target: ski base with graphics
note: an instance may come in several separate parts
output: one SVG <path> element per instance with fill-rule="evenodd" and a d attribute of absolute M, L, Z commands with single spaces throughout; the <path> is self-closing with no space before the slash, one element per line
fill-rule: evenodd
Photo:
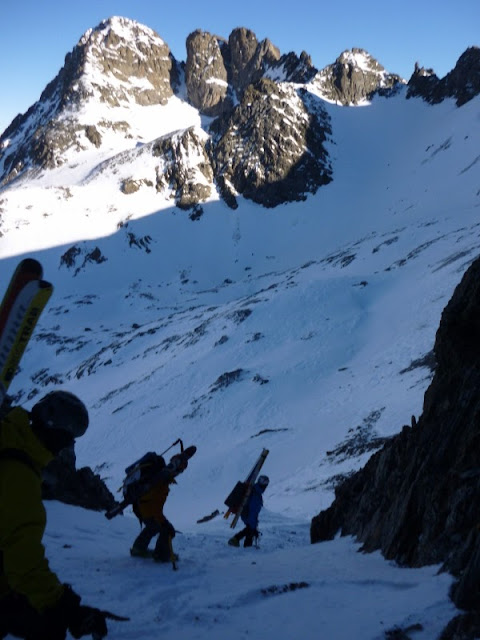
<path fill-rule="evenodd" d="M 53 285 L 43 279 L 43 268 L 37 260 L 28 258 L 21 261 L 14 272 L 0 305 L 0 406 L 4 399 L 39 318 L 53 291 Z"/>

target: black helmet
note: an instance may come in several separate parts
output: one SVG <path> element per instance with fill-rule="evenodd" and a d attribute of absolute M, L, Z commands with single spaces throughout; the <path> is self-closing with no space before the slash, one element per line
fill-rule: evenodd
<path fill-rule="evenodd" d="M 58 391 L 53 391 L 44 396 L 40 401 L 33 406 L 31 413 L 33 423 L 44 428 L 66 431 L 73 439 L 78 438 L 84 434 L 89 424 L 88 412 L 82 401 L 76 396 L 69 392 L 60 390 Z"/>
<path fill-rule="evenodd" d="M 268 486 L 269 482 L 269 478 L 265 475 L 260 475 L 258 478 L 257 482 L 259 486 L 265 489 Z"/>

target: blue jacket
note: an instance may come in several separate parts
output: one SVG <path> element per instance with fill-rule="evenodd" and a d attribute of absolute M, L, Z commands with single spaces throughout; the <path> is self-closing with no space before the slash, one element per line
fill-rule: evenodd
<path fill-rule="evenodd" d="M 250 528 L 255 529 L 258 527 L 258 517 L 263 505 L 263 500 L 262 495 L 264 488 L 260 487 L 257 482 L 253 487 L 250 497 L 241 514 L 241 518 L 245 525 L 249 526 Z"/>

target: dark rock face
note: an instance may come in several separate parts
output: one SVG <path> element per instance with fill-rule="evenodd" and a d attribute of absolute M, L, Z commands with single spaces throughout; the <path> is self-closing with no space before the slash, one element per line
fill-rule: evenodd
<path fill-rule="evenodd" d="M 267 39 L 259 43 L 254 33 L 246 28 L 236 28 L 230 35 L 228 41 L 198 29 L 187 37 L 187 59 L 185 67 L 185 80 L 189 101 L 205 115 L 216 116 L 232 109 L 235 95 L 241 98 L 247 86 L 257 81 L 264 76 L 266 68 L 279 60 L 280 54 L 277 48 Z"/>
<path fill-rule="evenodd" d="M 338 487 L 332 506 L 314 517 L 311 524 L 311 542 L 331 539 L 339 529 L 344 534 L 357 536 L 366 551 L 381 550 L 385 557 L 411 567 L 439 563 L 460 579 L 452 591 L 453 600 L 461 608 L 480 608 L 480 465 L 478 452 L 480 448 L 480 258 L 469 267 L 443 312 L 435 343 L 437 366 L 433 380 L 425 395 L 423 413 L 417 423 L 415 419 L 370 459 L 366 466 Z"/>
<path fill-rule="evenodd" d="M 365 99 L 371 98 L 379 89 L 386 90 L 393 88 L 403 82 L 398 75 L 387 73 L 384 68 L 375 59 L 362 49 L 355 48 L 351 50 L 343 52 L 337 59 L 334 64 L 328 66 L 317 74 L 315 82 L 321 89 L 323 94 L 329 99 L 344 105 L 355 105 Z"/>
<path fill-rule="evenodd" d="M 432 69 L 425 69 L 416 64 L 415 69 L 408 83 L 407 98 L 418 96 L 433 104 L 438 103 L 449 97 L 455 98 L 457 106 L 461 106 L 480 93 L 480 47 L 469 47 L 460 57 L 454 69 L 442 79 L 437 78 Z"/>
<path fill-rule="evenodd" d="M 221 39 L 208 33 L 197 30 L 188 36 L 186 44 L 187 48 L 187 59 L 185 67 L 185 80 L 189 100 L 193 106 L 209 116 L 215 116 L 232 107 L 232 101 L 229 97 L 228 92 L 227 72 L 221 50 L 222 43 Z"/>
<path fill-rule="evenodd" d="M 293 87 L 281 86 L 267 79 L 263 79 L 254 85 L 249 85 L 244 94 L 241 104 L 230 114 L 218 119 L 211 127 L 214 134 L 212 147 L 213 163 L 217 181 L 222 183 L 224 191 L 229 191 L 227 185 L 231 185 L 237 193 L 267 207 L 273 207 L 283 202 L 305 199 L 307 192 L 313 193 L 322 185 L 331 181 L 331 171 L 323 144 L 330 129 L 328 119 L 319 102 L 305 92 L 297 92 Z M 234 197 L 234 192 L 230 189 L 230 195 Z"/>
<path fill-rule="evenodd" d="M 213 176 L 213 170 L 206 150 L 205 143 L 195 129 L 191 128 L 172 136 L 168 136 L 156 140 L 152 148 L 152 155 L 159 157 L 159 164 L 157 168 L 156 183 L 157 191 L 170 190 L 172 197 L 179 208 L 186 210 L 194 208 L 197 204 L 207 199 L 212 194 Z M 201 159 L 194 164 L 191 161 L 192 156 Z"/>
<path fill-rule="evenodd" d="M 62 502 L 94 510 L 107 510 L 113 507 L 116 503 L 115 499 L 99 476 L 95 474 L 89 467 L 84 467 L 78 470 L 75 467 L 75 453 L 71 450 L 63 450 L 45 469 L 43 475 L 42 494 L 44 499 L 58 500 Z"/>
<path fill-rule="evenodd" d="M 276 62 L 272 63 L 266 72 L 266 76 L 273 80 L 277 79 L 289 82 L 304 84 L 309 83 L 319 71 L 313 65 L 310 57 L 304 50 L 299 57 L 293 51 L 283 56 Z"/>
<path fill-rule="evenodd" d="M 228 40 L 230 59 L 230 82 L 240 98 L 247 86 L 258 81 L 262 77 L 267 66 L 275 63 L 280 57 L 280 52 L 267 38 L 259 43 L 254 33 L 248 29 L 242 28 L 236 28 L 230 35 Z"/>

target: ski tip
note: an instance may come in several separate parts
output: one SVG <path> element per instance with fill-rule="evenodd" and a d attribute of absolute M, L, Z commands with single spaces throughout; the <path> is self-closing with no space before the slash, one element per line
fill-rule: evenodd
<path fill-rule="evenodd" d="M 43 276 L 43 268 L 40 262 L 33 258 L 24 258 L 18 265 L 16 269 L 16 273 L 22 273 L 29 274 L 30 278 L 41 279 Z"/>

